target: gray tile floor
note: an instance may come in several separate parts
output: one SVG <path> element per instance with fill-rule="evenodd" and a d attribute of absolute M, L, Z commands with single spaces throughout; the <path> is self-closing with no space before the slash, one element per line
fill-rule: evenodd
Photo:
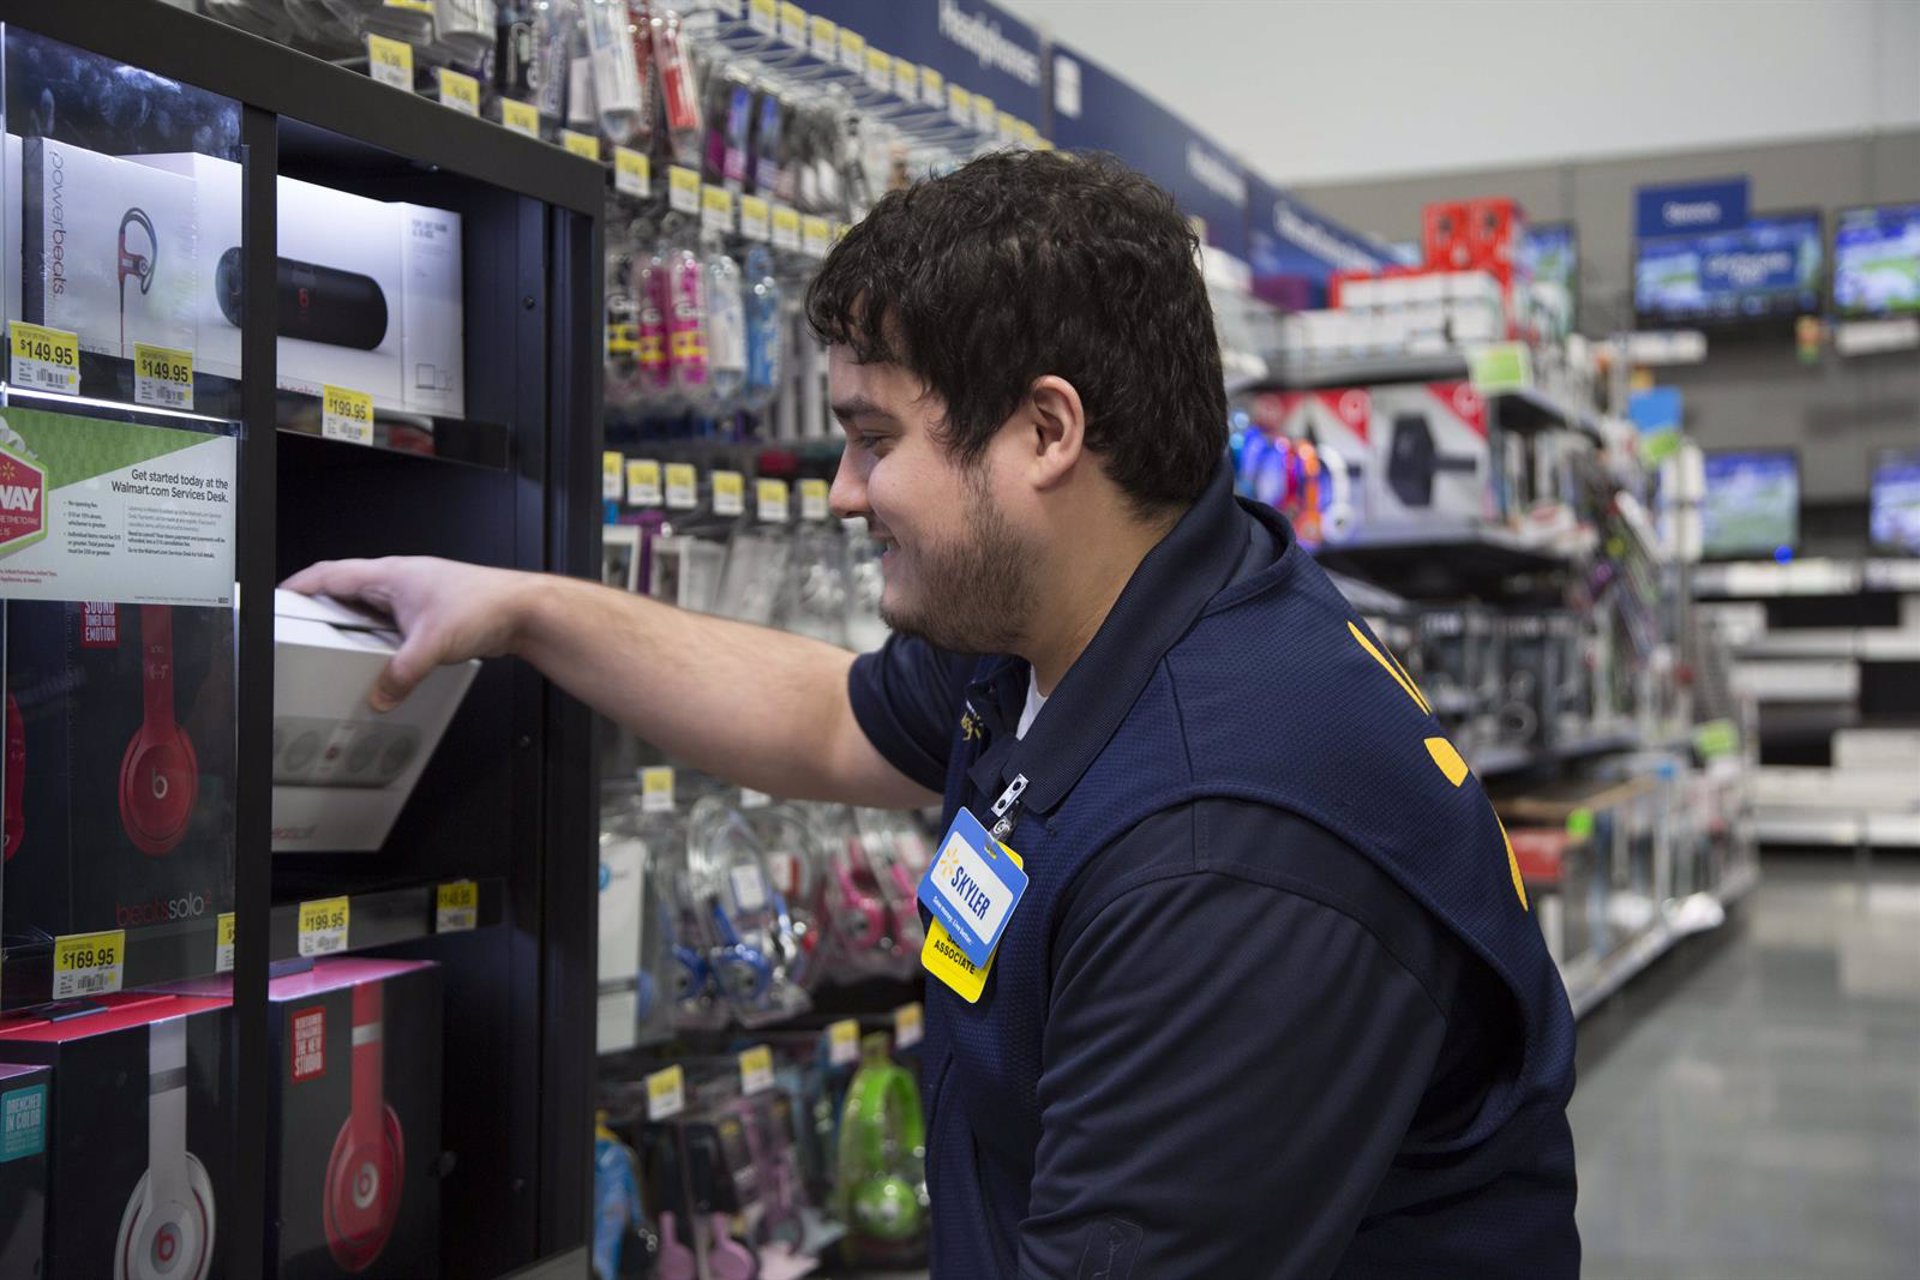
<path fill-rule="evenodd" d="M 1582 1026 L 1582 1071 L 1570 1114 L 1579 1154 L 1580 1210 L 1588 1280 L 1913 1280 L 1920 1275 L 1920 860 L 1881 855 L 1864 878 L 1845 854 L 1817 859 L 1768 860 L 1764 882 L 1722 938 L 1699 942 Z"/>

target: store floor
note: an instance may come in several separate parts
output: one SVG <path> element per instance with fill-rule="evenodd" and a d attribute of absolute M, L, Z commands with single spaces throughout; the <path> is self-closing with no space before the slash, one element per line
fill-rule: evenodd
<path fill-rule="evenodd" d="M 1722 937 L 1699 940 L 1582 1026 L 1582 1072 L 1570 1112 L 1578 1149 L 1585 1280 L 1909 1280 L 1920 1273 L 1920 861 L 1880 854 L 1864 878 L 1845 854 L 1767 861 L 1763 883 Z"/>

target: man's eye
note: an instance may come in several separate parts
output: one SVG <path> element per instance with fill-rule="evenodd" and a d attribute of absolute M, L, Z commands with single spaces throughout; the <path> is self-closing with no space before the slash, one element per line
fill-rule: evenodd
<path fill-rule="evenodd" d="M 874 434 L 863 433 L 856 436 L 854 440 L 856 447 L 864 451 L 872 452 L 885 441 L 886 437 Z"/>

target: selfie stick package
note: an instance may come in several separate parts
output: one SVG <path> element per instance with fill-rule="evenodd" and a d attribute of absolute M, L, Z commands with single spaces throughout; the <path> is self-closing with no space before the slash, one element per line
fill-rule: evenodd
<path fill-rule="evenodd" d="M 367 701 L 373 685 L 401 642 L 391 625 L 328 600 L 280 590 L 275 595 L 276 621 L 272 847 L 274 851 L 373 851 L 381 848 L 478 670 L 477 661 L 437 669 L 399 707 L 380 715 L 371 710 Z"/>

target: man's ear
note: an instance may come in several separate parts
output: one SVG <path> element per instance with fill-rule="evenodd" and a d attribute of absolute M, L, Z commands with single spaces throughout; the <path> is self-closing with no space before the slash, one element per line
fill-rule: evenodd
<path fill-rule="evenodd" d="M 1056 487 L 1069 477 L 1085 452 L 1085 411 L 1078 392 L 1071 383 L 1056 375 L 1046 375 L 1036 380 L 1029 391 L 1027 402 L 1033 445 L 1033 474 L 1036 487 L 1044 490 Z"/>

